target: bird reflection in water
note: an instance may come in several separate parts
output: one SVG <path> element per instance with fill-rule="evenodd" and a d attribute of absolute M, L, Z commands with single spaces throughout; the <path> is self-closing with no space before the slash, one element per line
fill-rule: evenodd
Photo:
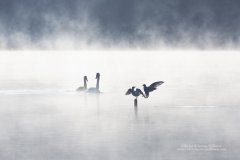
<path fill-rule="evenodd" d="M 135 117 L 137 120 L 138 116 L 138 107 L 136 106 L 134 106 L 134 111 Z"/>

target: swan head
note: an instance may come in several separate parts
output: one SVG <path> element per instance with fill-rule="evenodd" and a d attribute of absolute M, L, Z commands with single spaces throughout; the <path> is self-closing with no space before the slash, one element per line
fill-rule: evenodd
<path fill-rule="evenodd" d="M 99 79 L 100 77 L 100 73 L 96 73 L 96 79 Z"/>
<path fill-rule="evenodd" d="M 132 91 L 135 87 L 136 86 L 132 86 Z"/>
<path fill-rule="evenodd" d="M 84 80 L 87 81 L 88 81 L 87 76 L 84 76 Z"/>
<path fill-rule="evenodd" d="M 146 87 L 146 84 L 141 85 L 144 87 Z"/>

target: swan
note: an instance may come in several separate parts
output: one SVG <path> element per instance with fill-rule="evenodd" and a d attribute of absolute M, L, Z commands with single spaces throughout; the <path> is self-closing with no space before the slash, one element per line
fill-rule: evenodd
<path fill-rule="evenodd" d="M 81 86 L 76 89 L 76 91 L 86 91 L 87 89 L 87 80 L 88 82 L 87 76 L 84 76 L 83 80 L 84 78 L 84 86 Z"/>
<path fill-rule="evenodd" d="M 96 78 L 97 80 L 96 87 L 89 88 L 87 92 L 92 93 L 100 93 L 99 86 L 100 77 L 100 73 L 96 73 Z"/>
<path fill-rule="evenodd" d="M 143 88 L 145 93 L 145 98 L 148 98 L 149 96 L 149 92 L 151 92 L 157 89 L 157 87 L 163 84 L 165 82 L 161 81 L 158 81 L 153 83 L 149 86 L 146 86 L 146 84 L 143 84 Z"/>
<path fill-rule="evenodd" d="M 135 86 L 131 87 L 133 88 L 128 89 L 126 93 L 125 94 L 125 95 L 129 95 L 132 94 L 137 100 L 138 96 L 143 95 L 141 96 L 145 97 L 144 93 L 138 88 L 137 87 L 135 91 Z"/>

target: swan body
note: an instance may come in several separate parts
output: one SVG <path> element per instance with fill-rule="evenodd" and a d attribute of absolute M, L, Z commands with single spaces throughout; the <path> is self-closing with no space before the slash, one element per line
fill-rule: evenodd
<path fill-rule="evenodd" d="M 153 83 L 149 86 L 146 86 L 146 84 L 143 84 L 143 88 L 145 93 L 145 98 L 148 98 L 149 97 L 149 93 L 157 89 L 157 87 L 163 84 L 165 82 L 161 81 L 158 81 Z"/>
<path fill-rule="evenodd" d="M 84 86 L 81 86 L 76 89 L 76 91 L 86 91 L 87 89 L 87 80 L 88 82 L 87 76 L 84 76 Z"/>
<path fill-rule="evenodd" d="M 100 93 L 99 89 L 95 88 L 89 88 L 87 92 L 90 93 Z"/>

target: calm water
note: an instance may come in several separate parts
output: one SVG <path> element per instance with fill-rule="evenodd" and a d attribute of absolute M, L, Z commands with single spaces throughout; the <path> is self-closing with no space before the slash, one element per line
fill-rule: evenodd
<path fill-rule="evenodd" d="M 50 160 L 69 159 L 152 159 L 236 159 L 239 157 L 240 137 L 240 130 L 237 126 L 240 119 L 240 113 L 237 107 L 224 106 L 220 107 L 216 106 L 188 106 L 142 105 L 140 100 L 138 108 L 134 108 L 131 103 L 126 105 L 121 102 L 126 100 L 119 95 L 107 94 L 102 94 L 98 96 L 72 93 L 36 94 L 1 95 L 0 124 L 1 128 L 0 137 L 0 141 L 1 159 L 48 159 Z"/>
<path fill-rule="evenodd" d="M 92 53 L 88 56 L 74 53 L 70 55 L 62 54 L 44 54 L 36 53 L 35 58 L 29 53 L 1 53 L 0 73 L 1 77 L 0 104 L 0 159 L 15 160 L 103 160 L 156 160 L 160 159 L 167 160 L 201 160 L 205 159 L 230 160 L 239 159 L 240 143 L 240 130 L 238 123 L 240 119 L 239 98 L 239 82 L 240 78 L 239 63 L 240 57 L 235 53 L 223 53 L 219 54 L 214 52 L 210 57 L 204 52 L 201 57 L 198 53 L 190 53 L 179 55 L 179 53 L 158 55 L 160 53 L 150 53 L 151 57 L 145 55 L 146 53 L 128 55 L 119 53 L 109 54 L 100 54 L 99 60 L 106 62 L 102 63 L 96 60 L 91 66 L 88 62 L 99 53 Z M 156 80 L 163 80 L 167 82 L 151 95 L 149 99 L 140 98 L 138 108 L 133 107 L 133 97 L 124 95 L 126 90 L 133 85 L 140 87 L 142 83 L 150 83 Z M 89 74 L 89 86 L 95 86 L 94 75 L 97 69 L 101 74 L 100 88 L 104 93 L 96 95 L 73 92 L 82 82 L 82 75 Z"/>

